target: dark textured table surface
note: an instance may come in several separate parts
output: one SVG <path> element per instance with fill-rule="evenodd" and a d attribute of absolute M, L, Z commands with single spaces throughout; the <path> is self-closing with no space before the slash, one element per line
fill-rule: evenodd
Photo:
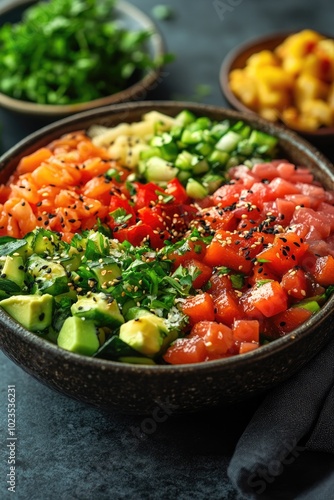
<path fill-rule="evenodd" d="M 173 417 L 152 427 L 148 424 L 147 417 L 108 415 L 58 394 L 36 381 L 0 353 L 0 413 L 1 421 L 0 498 L 9 498 L 7 479 L 8 468 L 7 427 L 7 385 L 15 385 L 17 414 L 16 481 L 16 496 L 20 499 L 49 500 L 157 499 L 204 500 L 237 499 L 236 494 L 228 479 L 226 469 L 238 439 L 262 398 L 223 410 L 218 409 L 202 414 Z M 220 65 L 227 52 L 241 42 L 256 36 L 282 30 L 297 30 L 307 27 L 334 34 L 333 21 L 334 5 L 331 1 L 289 0 L 272 1 L 264 0 L 171 0 L 163 3 L 170 5 L 174 14 L 172 19 L 158 22 L 169 50 L 177 55 L 177 59 L 164 70 L 161 83 L 150 97 L 160 99 L 195 100 L 223 106 L 227 105 L 220 91 L 218 77 Z M 334 461 L 333 456 L 322 454 L 310 456 L 305 452 L 270 487 L 261 498 L 307 499 L 316 498 L 305 494 L 305 487 L 322 480 L 333 471 Z M 42 126 L 43 122 L 11 115 L 1 109 L 2 151 L 6 150 L 28 134 Z M 154 0 L 133 0 L 134 4 L 151 16 Z M 314 460 L 314 476 L 303 477 L 304 462 Z M 330 148 L 325 153 L 332 156 Z"/>

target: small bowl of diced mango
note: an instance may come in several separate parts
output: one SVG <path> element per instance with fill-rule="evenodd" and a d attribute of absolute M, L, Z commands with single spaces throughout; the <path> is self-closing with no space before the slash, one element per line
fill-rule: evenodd
<path fill-rule="evenodd" d="M 270 121 L 281 123 L 294 130 L 310 140 L 320 143 L 334 135 L 334 39 L 328 37 L 310 29 L 306 29 L 296 33 L 272 35 L 248 42 L 230 52 L 223 62 L 220 74 L 220 81 L 222 90 L 229 103 L 236 109 L 243 111 L 253 112 Z"/>

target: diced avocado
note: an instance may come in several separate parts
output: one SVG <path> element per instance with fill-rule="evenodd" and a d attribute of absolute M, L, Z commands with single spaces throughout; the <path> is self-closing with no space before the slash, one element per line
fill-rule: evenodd
<path fill-rule="evenodd" d="M 27 260 L 27 272 L 34 280 L 32 290 L 33 292 L 38 291 L 42 293 L 48 293 L 52 295 L 58 295 L 62 293 L 65 293 L 69 290 L 67 274 L 64 268 L 60 263 L 45 259 L 42 258 L 34 254 Z"/>
<path fill-rule="evenodd" d="M 94 321 L 83 319 L 77 316 L 73 316 L 66 319 L 59 333 L 57 341 L 58 346 L 66 350 L 76 353 L 91 356 L 98 350 L 99 346 L 98 331 Z"/>
<path fill-rule="evenodd" d="M 12 281 L 18 285 L 21 289 L 23 287 L 25 278 L 26 276 L 23 259 L 20 255 L 8 255 L 5 257 L 1 257 L 0 262 L 1 273 L 1 277 Z"/>
<path fill-rule="evenodd" d="M 53 308 L 53 295 L 45 294 L 43 295 L 16 295 L 0 301 L 0 306 L 14 319 L 27 329 L 33 332 L 42 331 L 51 325 Z"/>
<path fill-rule="evenodd" d="M 75 316 L 85 318 L 88 320 L 93 320 L 97 326 L 107 326 L 111 328 L 116 328 L 124 323 L 124 318 L 120 312 L 117 302 L 112 298 L 103 293 L 92 293 L 87 296 L 82 296 L 78 298 L 78 301 L 71 306 L 71 313 Z"/>
<path fill-rule="evenodd" d="M 132 348 L 148 357 L 153 357 L 162 351 L 165 345 L 170 341 L 169 336 L 169 332 L 164 319 L 148 312 L 147 314 L 128 321 L 121 326 L 119 335 L 120 339 L 129 344 Z"/>

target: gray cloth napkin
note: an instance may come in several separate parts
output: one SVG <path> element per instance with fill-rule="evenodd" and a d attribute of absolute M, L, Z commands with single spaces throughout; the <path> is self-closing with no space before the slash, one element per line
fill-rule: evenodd
<path fill-rule="evenodd" d="M 276 388 L 267 395 L 255 413 L 239 440 L 228 469 L 228 474 L 232 483 L 240 494 L 240 498 L 251 499 L 264 498 L 271 498 L 266 496 L 279 476 L 284 475 L 288 469 L 304 455 L 309 457 L 313 455 L 309 462 L 313 469 L 317 462 L 317 453 L 322 452 L 334 455 L 334 339 L 314 358 L 294 376 Z M 318 498 L 322 500 L 334 500 L 334 471 L 325 478 L 322 477 L 317 487 L 324 488 L 313 497 L 311 491 L 305 491 L 303 498 Z M 302 473 L 307 481 L 307 470 L 302 469 Z M 331 492 L 329 496 L 325 496 L 325 492 Z M 328 455 L 328 459 L 332 460 L 332 455 Z"/>

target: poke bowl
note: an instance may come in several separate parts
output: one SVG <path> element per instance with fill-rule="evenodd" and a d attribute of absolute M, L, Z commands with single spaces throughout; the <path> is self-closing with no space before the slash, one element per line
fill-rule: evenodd
<path fill-rule="evenodd" d="M 242 401 L 268 390 L 294 374 L 330 341 L 333 317 L 331 237 L 334 175 L 331 163 L 312 146 L 292 132 L 252 115 L 190 102 L 155 101 L 113 105 L 62 119 L 33 133 L 3 155 L 0 161 L 1 202 L 0 271 L 0 346 L 4 353 L 30 375 L 61 393 L 104 410 L 147 415 L 155 409 L 167 407 L 172 414 L 189 413 Z M 307 225 L 311 213 L 318 222 Z"/>

